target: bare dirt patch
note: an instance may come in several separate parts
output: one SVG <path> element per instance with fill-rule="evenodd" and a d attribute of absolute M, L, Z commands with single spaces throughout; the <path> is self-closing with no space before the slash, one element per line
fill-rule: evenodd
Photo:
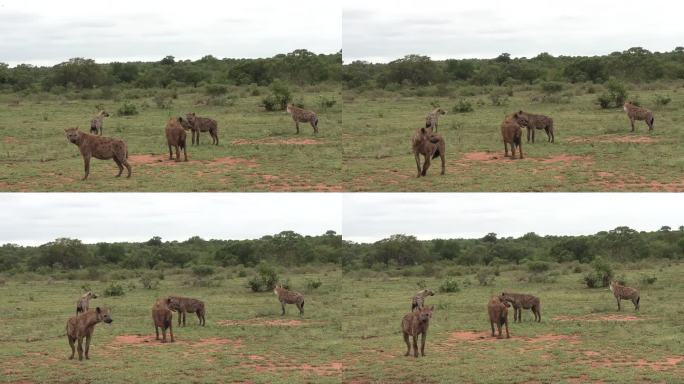
<path fill-rule="evenodd" d="M 307 139 L 299 139 L 295 138 L 289 139 L 279 139 L 268 138 L 264 139 L 256 139 L 252 140 L 248 139 L 236 139 L 231 141 L 232 144 L 237 145 L 252 145 L 256 144 L 271 145 L 312 145 L 325 144 L 326 142 L 321 140 Z"/>
<path fill-rule="evenodd" d="M 216 323 L 223 326 L 267 326 L 290 327 L 325 324 L 325 322 L 317 321 L 306 321 L 291 319 L 293 320 L 281 319 L 258 319 L 237 320 L 220 320 Z"/>
<path fill-rule="evenodd" d="M 251 168 L 257 167 L 258 165 L 255 161 L 247 159 L 235 157 L 222 157 L 209 161 L 190 160 L 186 162 L 184 161 L 177 162 L 169 159 L 167 154 L 143 154 L 139 155 L 129 155 L 129 162 L 133 165 L 167 166 L 179 166 L 185 164 L 201 164 L 214 165 L 245 166 Z"/>
<path fill-rule="evenodd" d="M 217 158 L 208 164 L 213 165 L 237 165 L 250 167 L 251 168 L 259 166 L 255 161 L 242 158 L 232 157 L 223 157 L 221 158 Z"/>
<path fill-rule="evenodd" d="M 657 361 L 648 361 L 642 358 L 634 360 L 626 357 L 613 359 L 609 358 L 594 360 L 584 360 L 583 363 L 588 364 L 593 368 L 633 367 L 650 369 L 656 371 L 664 371 L 677 368 L 681 364 L 684 362 L 684 356 L 673 356 Z"/>
<path fill-rule="evenodd" d="M 501 155 L 493 152 L 469 152 L 463 154 L 462 159 L 469 161 L 490 162 L 497 161 L 505 157 Z"/>
<path fill-rule="evenodd" d="M 449 342 L 452 344 L 456 342 L 470 342 L 474 343 L 483 342 L 493 342 L 505 340 L 516 341 L 521 341 L 527 343 L 546 343 L 564 341 L 562 342 L 579 343 L 579 337 L 574 335 L 550 334 L 541 335 L 534 337 L 517 337 L 512 335 L 510 339 L 499 339 L 496 337 L 491 336 L 491 333 L 487 331 L 457 331 L 449 334 Z"/>
<path fill-rule="evenodd" d="M 613 135 L 599 135 L 597 136 L 583 137 L 577 136 L 573 136 L 566 138 L 567 142 L 574 143 L 643 143 L 653 143 L 661 141 L 648 136 L 635 136 Z"/>
<path fill-rule="evenodd" d="M 321 364 L 317 365 L 313 364 L 296 364 L 272 361 L 262 356 L 256 355 L 246 355 L 247 361 L 240 362 L 240 366 L 259 372 L 293 371 L 306 374 L 313 374 L 319 376 L 326 376 L 341 375 L 344 365 L 340 362 L 333 362 L 325 364 Z"/>
<path fill-rule="evenodd" d="M 590 182 L 589 184 L 605 191 L 642 190 L 646 190 L 654 192 L 680 192 L 684 191 L 684 180 L 676 182 L 665 183 L 657 181 L 649 181 L 641 176 L 625 176 L 617 177 L 614 175 L 607 172 L 597 172 L 597 179 Z"/>
<path fill-rule="evenodd" d="M 542 163 L 561 163 L 568 164 L 574 162 L 593 162 L 592 158 L 588 156 L 580 156 L 564 154 L 561 154 L 546 158 L 536 158 L 526 157 L 521 161 L 532 161 Z M 483 162 L 487 163 L 492 162 L 499 162 L 503 160 L 509 160 L 512 158 L 505 157 L 497 152 L 469 152 L 463 154 L 461 160 L 477 162 Z M 518 160 L 517 156 L 515 160 Z"/>
<path fill-rule="evenodd" d="M 162 340 L 156 340 L 154 335 L 120 335 L 115 337 L 114 344 L 123 345 L 152 345 L 161 346 L 166 344 L 160 341 Z M 208 346 L 213 346 L 230 345 L 239 348 L 243 345 L 241 340 L 221 338 L 206 338 L 196 341 L 180 340 L 176 339 L 174 343 L 165 343 L 168 344 L 180 344 L 197 346 L 201 345 Z M 169 339 L 167 334 L 167 336 L 167 342 Z"/>
<path fill-rule="evenodd" d="M 590 314 L 592 315 L 572 316 L 556 316 L 551 319 L 558 321 L 586 321 L 590 322 L 609 321 L 636 321 L 645 320 L 645 318 L 635 317 L 637 316 L 613 314 L 615 315 L 600 315 Z"/>
<path fill-rule="evenodd" d="M 6 144 L 16 144 L 20 141 L 19 140 L 12 136 L 5 136 L 2 141 Z"/>

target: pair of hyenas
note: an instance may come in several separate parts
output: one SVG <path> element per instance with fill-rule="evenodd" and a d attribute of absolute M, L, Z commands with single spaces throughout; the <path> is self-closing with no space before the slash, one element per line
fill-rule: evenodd
<path fill-rule="evenodd" d="M 203 301 L 191 298 L 176 296 L 170 296 L 164 299 L 160 299 L 156 301 L 152 308 L 152 317 L 155 328 L 156 340 L 159 340 L 159 328 L 162 332 L 162 342 L 166 344 L 166 331 L 168 328 L 170 335 L 170 341 L 174 343 L 172 311 L 178 312 L 178 326 L 180 326 L 182 321 L 182 325 L 185 326 L 185 317 L 186 313 L 196 313 L 199 320 L 199 324 L 205 326 L 205 306 Z"/>
<path fill-rule="evenodd" d="M 443 137 L 436 133 L 439 116 L 447 114 L 440 108 L 436 108 L 427 115 L 425 119 L 425 127 L 416 130 L 413 135 L 411 141 L 417 169 L 417 177 L 426 176 L 426 173 L 431 164 L 431 160 L 439 156 L 441 160 L 441 175 L 445 175 L 445 141 Z M 424 156 L 424 163 L 421 169 L 420 156 Z"/>
<path fill-rule="evenodd" d="M 496 337 L 495 329 L 495 325 L 498 331 L 498 338 L 502 338 L 502 327 L 505 327 L 506 337 L 510 338 L 508 323 L 508 308 L 513 305 L 514 311 L 514 322 L 521 322 L 521 317 L 522 309 L 531 309 L 535 316 L 537 322 L 541 322 L 540 305 L 540 299 L 535 296 L 526 294 L 510 293 L 503 292 L 501 295 L 492 297 L 487 305 L 492 335 Z"/>
<path fill-rule="evenodd" d="M 519 158 L 523 160 L 522 141 L 522 127 L 527 127 L 527 142 L 535 142 L 535 130 L 540 129 L 544 129 L 547 134 L 547 138 L 549 142 L 555 142 L 553 119 L 547 116 L 528 113 L 521 110 L 512 115 L 506 116 L 501 125 L 501 132 L 505 150 L 504 157 L 508 157 L 508 144 L 511 148 L 511 158 L 515 158 L 516 147 L 519 149 Z"/>

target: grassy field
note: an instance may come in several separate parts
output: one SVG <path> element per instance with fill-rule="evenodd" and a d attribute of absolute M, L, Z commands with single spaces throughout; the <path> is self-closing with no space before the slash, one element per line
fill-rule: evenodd
<path fill-rule="evenodd" d="M 49 282 L 47 277 L 40 281 L 10 279 L 0 287 L 0 320 L 4 326 L 0 330 L 0 382 L 27 383 L 80 383 L 99 382 L 116 383 L 139 382 L 166 383 L 190 382 L 194 383 L 229 382 L 274 383 L 308 382 L 335 383 L 340 381 L 342 370 L 339 304 L 339 273 L 331 269 L 317 274 L 283 274 L 299 290 L 305 294 L 305 316 L 300 317 L 294 305 L 288 305 L 286 317 L 280 317 L 280 305 L 273 293 L 251 293 L 246 287 L 246 278 L 231 277 L 215 288 L 196 288 L 183 283 L 193 278 L 183 274 L 166 276 L 157 289 L 142 289 L 137 279 L 121 281 L 126 291 L 125 296 L 96 298 L 90 304 L 110 307 L 113 320 L 111 326 L 101 323 L 96 326 L 91 346 L 89 361 L 68 360 L 70 350 L 65 334 L 65 322 L 75 312 L 75 303 L 85 283 L 100 294 L 109 283 L 60 280 Z M 176 327 L 177 318 L 174 313 L 175 343 L 163 344 L 154 340 L 154 329 L 151 318 L 151 307 L 156 299 L 171 294 L 179 294 L 203 299 L 207 307 L 206 327 L 200 327 L 194 314 L 188 315 L 186 328 Z M 324 283 L 317 289 L 308 291 L 304 282 L 308 279 L 319 279 Z M 138 285 L 135 289 L 129 289 L 130 284 Z"/>
<path fill-rule="evenodd" d="M 130 100 L 137 106 L 139 114 L 132 116 L 117 116 L 116 112 L 124 101 L 100 100 L 72 100 L 52 95 L 0 95 L 0 191 L 71 191 L 75 192 L 110 191 L 341 191 L 341 105 L 339 88 L 300 90 L 293 93 L 295 100 L 303 100 L 306 107 L 318 111 L 320 132 L 315 136 L 310 125 L 300 124 L 300 135 L 296 134 L 294 123 L 287 112 L 264 112 L 259 104 L 268 90 L 264 88 L 259 96 L 254 96 L 245 88 L 235 88 L 235 105 L 217 106 L 202 104 L 208 97 L 200 93 L 180 93 L 169 108 L 158 108 L 153 98 L 158 90 L 131 90 L 142 97 Z M 127 140 L 133 172 L 132 179 L 115 179 L 117 168 L 113 161 L 92 160 L 89 180 L 82 183 L 83 162 L 77 147 L 66 140 L 63 129 L 77 126 L 88 132 L 90 120 L 100 106 L 113 115 L 104 121 L 104 135 Z M 218 120 L 220 144 L 212 147 L 209 133 L 202 133 L 200 146 L 188 146 L 189 162 L 176 164 L 169 160 L 164 129 L 168 118 L 192 112 Z M 321 97 L 339 101 L 331 108 L 323 110 L 318 104 Z"/>
<path fill-rule="evenodd" d="M 684 191 L 684 155 L 681 150 L 684 139 L 684 94 L 680 84 L 667 89 L 651 90 L 630 90 L 630 98 L 635 97 L 655 114 L 655 130 L 650 134 L 645 122 L 638 122 L 635 134 L 630 132 L 629 119 L 621 109 L 601 110 L 596 104 L 597 94 L 589 94 L 579 86 L 569 91 L 572 95 L 567 103 L 544 103 L 536 101 L 541 91 L 527 88 L 516 89 L 503 106 L 493 106 L 487 93 L 461 97 L 456 89 L 453 97 L 430 97 L 402 96 L 399 92 L 371 91 L 359 94 L 344 90 L 343 135 L 343 153 L 344 189 L 350 191 L 663 191 Z M 535 144 L 522 143 L 525 159 L 513 161 L 504 157 L 500 128 L 504 116 L 520 109 L 553 117 L 556 133 L 556 144 L 546 143 L 546 133 L 537 130 Z M 433 107 L 433 102 L 448 110 L 449 114 L 441 117 L 438 130 L 446 140 L 447 175 L 439 176 L 440 158 L 434 160 L 426 178 L 416 178 L 416 167 L 411 148 L 411 137 L 416 128 L 424 126 L 425 116 Z M 452 107 L 461 99 L 469 100 L 475 112 L 453 114 Z M 672 100 L 667 106 L 657 107 L 654 102 L 656 94 L 669 95 Z"/>
<path fill-rule="evenodd" d="M 529 283 L 519 281 L 528 273 L 523 271 L 501 272 L 491 286 L 479 286 L 474 275 L 459 276 L 461 291 L 453 293 L 439 293 L 427 299 L 427 303 L 435 306 L 426 344 L 426 358 L 403 357 L 406 349 L 401 333 L 401 319 L 410 309 L 410 298 L 419 289 L 417 284 L 423 278 L 358 275 L 354 279 L 346 278 L 342 301 L 344 308 L 342 356 L 346 362 L 343 381 L 361 383 L 379 382 L 408 383 L 632 383 L 677 383 L 684 377 L 684 343 L 681 336 L 684 311 L 678 304 L 684 299 L 682 291 L 684 264 L 637 270 L 633 268 L 615 271 L 641 289 L 641 311 L 635 314 L 632 304 L 623 301 L 623 311 L 618 313 L 615 300 L 608 289 L 586 289 L 581 282 L 582 274 L 572 272 L 570 266 L 562 270 L 555 283 Z M 491 337 L 486 308 L 488 298 L 504 290 L 532 293 L 541 297 L 542 323 L 532 323 L 533 316 L 529 310 L 523 312 L 523 323 L 510 324 L 511 339 L 498 340 Z M 639 282 L 643 275 L 655 275 L 659 279 L 652 285 L 642 286 Z M 424 278 L 427 287 L 437 290 L 443 279 Z"/>

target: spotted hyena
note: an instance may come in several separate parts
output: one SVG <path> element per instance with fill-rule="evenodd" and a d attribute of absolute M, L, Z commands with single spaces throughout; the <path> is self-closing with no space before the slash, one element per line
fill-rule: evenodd
<path fill-rule="evenodd" d="M 632 301 L 635 307 L 635 310 L 639 310 L 640 306 L 640 295 L 638 290 L 633 288 L 621 285 L 614 281 L 611 281 L 609 287 L 617 301 L 618 306 L 618 310 L 621 310 L 621 306 L 620 301 L 623 299 Z"/>
<path fill-rule="evenodd" d="M 125 166 L 128 172 L 127 178 L 131 177 L 131 167 L 128 161 L 128 152 L 126 143 L 122 140 L 112 138 L 93 135 L 81 131 L 77 128 L 69 128 L 65 130 L 67 139 L 72 143 L 78 146 L 84 160 L 85 174 L 82 180 L 86 180 L 89 174 L 91 157 L 103 160 L 113 159 L 119 168 L 119 172 L 116 177 L 120 177 Z"/>
<path fill-rule="evenodd" d="M 167 123 L 165 130 L 169 152 L 169 160 L 173 160 L 173 153 L 172 149 L 175 148 L 176 152 L 176 162 L 180 162 L 180 149 L 182 149 L 184 154 L 184 161 L 188 161 L 187 157 L 186 142 L 186 133 L 184 128 L 182 125 L 183 120 L 182 117 L 171 118 Z"/>
<path fill-rule="evenodd" d="M 194 112 L 186 114 L 187 122 L 188 122 L 187 126 L 189 126 L 192 132 L 192 144 L 196 144 L 199 145 L 199 140 L 200 132 L 208 132 L 212 138 L 212 144 L 217 145 L 219 144 L 218 132 L 218 128 L 217 121 L 214 119 L 196 116 Z"/>
<path fill-rule="evenodd" d="M 185 327 L 186 313 L 196 313 L 200 325 L 205 326 L 205 305 L 203 301 L 196 299 L 177 296 L 169 296 L 168 307 L 172 310 L 178 312 L 178 325 L 181 326 L 181 317 L 182 319 L 182 325 Z"/>
<path fill-rule="evenodd" d="M 83 360 L 83 355 L 85 354 L 85 359 L 89 360 L 89 348 L 95 325 L 101 322 L 110 323 L 113 321 L 108 309 L 98 307 L 94 310 L 89 310 L 78 315 L 71 317 L 67 322 L 66 327 L 66 331 L 72 354 L 68 359 L 74 359 L 75 349 L 75 344 L 78 340 L 78 348 L 79 360 Z M 83 348 L 83 338 L 86 338 L 85 353 Z"/>
<path fill-rule="evenodd" d="M 500 296 L 501 300 L 509 302 L 514 307 L 514 322 L 521 322 L 521 317 L 522 309 L 531 309 L 535 317 L 535 321 L 539 322 L 541 321 L 540 306 L 540 299 L 536 296 L 525 294 L 503 292 Z"/>
<path fill-rule="evenodd" d="M 410 313 L 406 314 L 402 320 L 402 329 L 403 337 L 407 347 L 407 351 L 405 356 L 410 356 L 411 346 L 408 338 L 412 336 L 414 357 L 418 357 L 418 349 L 417 340 L 419 335 L 421 335 L 421 346 L 420 351 L 422 356 L 425 356 L 425 343 L 430 320 L 434 310 L 434 305 L 427 307 L 422 307 L 415 310 Z"/>
<path fill-rule="evenodd" d="M 318 133 L 318 118 L 316 113 L 312 111 L 307 110 L 297 107 L 293 103 L 288 103 L 286 110 L 290 114 L 296 125 L 296 131 L 299 135 L 299 124 L 300 122 L 304 123 L 309 122 L 314 129 L 314 133 Z"/>
<path fill-rule="evenodd" d="M 498 296 L 493 296 L 487 304 L 489 318 L 492 334 L 492 336 L 496 336 L 495 331 L 495 324 L 498 330 L 498 338 L 502 338 L 502 327 L 505 326 L 506 333 L 506 337 L 510 339 L 507 316 L 510 305 L 508 302 L 504 301 Z"/>
<path fill-rule="evenodd" d="M 504 144 L 505 149 L 505 153 L 504 157 L 508 157 L 508 145 L 512 146 L 511 147 L 511 158 L 515 160 L 515 153 L 516 147 L 519 147 L 520 159 L 523 159 L 523 154 L 521 142 L 522 130 L 520 126 L 517 121 L 518 117 L 516 112 L 513 116 L 507 116 L 504 120 L 501 125 L 501 132 Z"/>
<path fill-rule="evenodd" d="M 412 149 L 415 158 L 417 169 L 417 177 L 426 176 L 426 173 L 431 164 L 431 160 L 439 156 L 441 160 L 441 175 L 445 175 L 445 142 L 442 136 L 436 133 L 433 133 L 431 129 L 421 128 L 416 130 L 412 138 Z M 425 161 L 421 170 L 420 155 L 423 155 Z"/>
<path fill-rule="evenodd" d="M 635 128 L 634 122 L 638 120 L 646 122 L 651 132 L 654 128 L 654 117 L 652 112 L 648 109 L 636 106 L 629 101 L 624 103 L 623 109 L 627 114 L 630 121 L 631 127 L 631 131 L 634 132 Z"/>
<path fill-rule="evenodd" d="M 413 310 L 417 308 L 421 308 L 424 306 L 424 302 L 427 296 L 434 296 L 434 292 L 429 289 L 425 289 L 418 292 L 413 296 L 412 301 L 412 307 L 411 309 Z"/>
<path fill-rule="evenodd" d="M 159 340 L 159 329 L 162 329 L 162 343 L 166 343 L 166 331 L 168 328 L 170 335 L 170 341 L 174 343 L 172 312 L 169 308 L 170 298 L 160 299 L 156 301 L 152 308 L 152 316 L 154 327 L 155 325 L 156 340 Z"/>
<path fill-rule="evenodd" d="M 103 131 L 103 121 L 105 117 L 109 117 L 110 115 L 106 111 L 102 110 L 91 120 L 90 131 L 91 134 L 100 135 L 102 135 Z"/>
<path fill-rule="evenodd" d="M 277 285 L 274 289 L 274 292 L 278 298 L 278 299 L 281 304 L 281 310 L 282 308 L 281 316 L 285 315 L 285 304 L 295 304 L 300 312 L 300 316 L 304 314 L 304 297 L 301 293 L 285 289 L 281 285 Z"/>
<path fill-rule="evenodd" d="M 439 117 L 442 115 L 446 115 L 447 113 L 446 111 L 441 108 L 435 108 L 429 113 L 427 115 L 425 119 L 426 123 L 424 128 L 429 128 L 434 130 L 436 133 Z"/>
<path fill-rule="evenodd" d="M 554 143 L 554 130 L 553 119 L 547 116 L 529 113 L 520 110 L 516 116 L 517 121 L 520 126 L 527 128 L 527 142 L 530 143 L 530 137 L 533 144 L 535 140 L 535 131 L 543 129 L 547 135 L 547 141 Z"/>
<path fill-rule="evenodd" d="M 77 302 L 76 313 L 77 315 L 82 312 L 87 312 L 89 308 L 89 303 L 91 299 L 94 299 L 98 297 L 96 294 L 91 291 L 88 292 L 81 296 Z"/>

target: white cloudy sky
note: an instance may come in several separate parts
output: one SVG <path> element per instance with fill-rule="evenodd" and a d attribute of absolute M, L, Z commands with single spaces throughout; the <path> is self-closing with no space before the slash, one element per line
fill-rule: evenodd
<path fill-rule="evenodd" d="M 657 230 L 666 225 L 676 228 L 684 224 L 684 198 L 683 194 L 645 193 L 498 193 L 485 194 L 459 193 L 446 194 L 438 193 L 424 194 L 417 193 L 373 194 L 346 193 L 343 197 L 344 210 L 342 231 L 344 239 L 359 242 L 374 242 L 398 233 L 414 235 L 421 239 L 446 238 L 479 238 L 490 232 L 498 233 L 500 237 L 520 236 L 531 231 L 541 235 L 591 234 L 625 225 L 637 230 Z"/>
<path fill-rule="evenodd" d="M 516 57 L 532 57 L 541 52 L 548 52 L 554 55 L 598 55 L 640 46 L 653 51 L 669 51 L 684 43 L 684 25 L 681 18 L 684 11 L 684 3 L 670 0 L 582 0 L 564 1 L 532 0 L 483 0 L 475 1 L 429 0 L 422 1 L 406 0 L 343 0 L 343 39 L 344 61 L 363 60 L 375 62 L 387 62 L 411 53 L 427 55 L 436 59 L 455 58 L 492 58 L 505 51 Z"/>
<path fill-rule="evenodd" d="M 86 57 L 101 62 L 141 60 L 145 61 L 158 60 L 169 54 L 181 59 L 197 59 L 209 54 L 219 57 L 268 57 L 302 48 L 318 53 L 333 53 L 341 50 L 341 3 L 312 0 L 285 1 L 281 0 L 235 1 L 200 0 L 189 1 L 171 0 L 124 0 L 95 2 L 82 0 L 53 1 L 49 0 L 0 0 L 0 60 L 13 66 L 19 63 L 28 63 L 36 65 L 53 65 L 73 57 Z"/>
<path fill-rule="evenodd" d="M 120 241 L 144 241 L 158 235 L 165 240 L 185 240 L 194 235 L 207 239 L 250 239 L 278 233 L 284 230 L 292 230 L 303 235 L 319 235 L 330 229 L 341 233 L 341 194 L 333 193 L 318 194 L 300 193 L 231 193 L 227 194 L 195 193 L 191 194 L 109 193 L 35 193 L 0 194 L 0 244 L 11 243 L 25 245 L 39 245 L 61 237 L 77 238 L 88 243 Z"/>

